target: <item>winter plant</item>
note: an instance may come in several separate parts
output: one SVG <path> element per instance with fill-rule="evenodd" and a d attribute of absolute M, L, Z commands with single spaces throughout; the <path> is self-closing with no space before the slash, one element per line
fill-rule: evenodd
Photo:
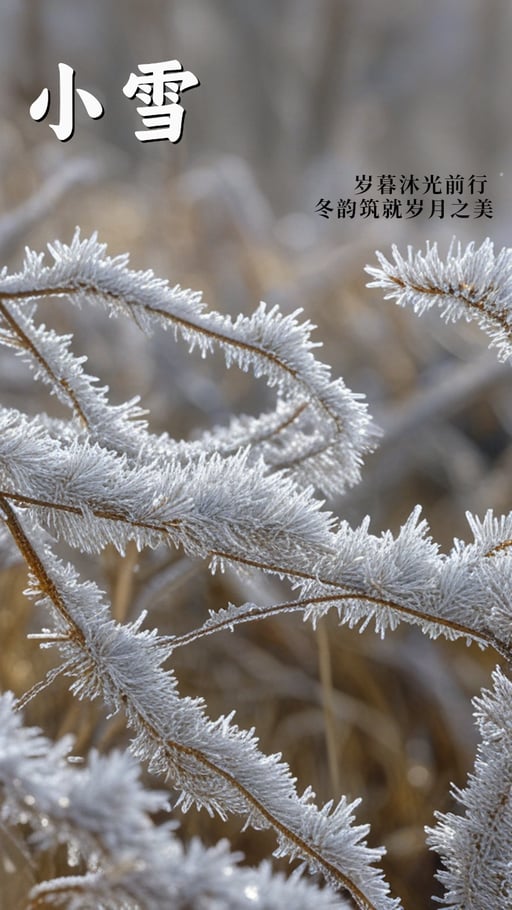
<path fill-rule="evenodd" d="M 230 318 L 206 309 L 199 295 L 129 268 L 127 255 L 110 259 L 96 237 L 83 241 L 77 232 L 71 244 L 49 245 L 51 260 L 28 250 L 21 272 L 0 276 L 0 341 L 17 353 L 71 412 L 68 420 L 0 409 L 0 508 L 3 520 L 1 543 L 5 559 L 14 545 L 30 571 L 30 593 L 44 616 L 42 630 L 32 637 L 56 652 L 54 669 L 19 699 L 7 693 L 0 698 L 0 782 L 2 827 L 35 849 L 68 846 L 68 874 L 43 880 L 30 889 L 28 908 L 182 908 L 305 907 L 398 910 L 377 864 L 384 850 L 367 846 L 368 825 L 355 823 L 356 804 L 345 799 L 318 807 L 310 787 L 301 794 L 282 756 L 262 754 L 254 731 L 240 730 L 231 714 L 211 721 L 200 698 L 180 697 L 172 667 L 175 651 L 207 636 L 273 615 L 299 612 L 314 624 L 333 609 L 341 622 L 361 629 L 372 623 L 381 636 L 402 622 L 417 624 L 430 637 L 462 638 L 494 649 L 507 666 L 512 656 L 512 516 L 468 516 L 472 542 L 456 541 L 449 555 L 440 552 L 417 508 L 397 534 L 371 535 L 368 519 L 355 529 L 326 511 L 321 500 L 359 481 L 362 459 L 378 439 L 364 403 L 314 357 L 310 323 L 261 305 L 251 317 Z M 276 392 L 275 408 L 257 417 L 239 417 L 189 443 L 152 433 L 136 400 L 114 406 L 70 349 L 70 339 L 36 322 L 38 300 L 57 296 L 77 306 L 99 305 L 113 317 L 128 315 L 144 331 L 169 329 L 204 356 L 220 348 L 227 362 L 264 379 Z M 503 910 L 512 906 L 512 682 L 498 667 L 492 689 L 475 701 L 482 740 L 466 789 L 455 792 L 462 812 L 440 815 L 427 840 L 441 858 L 445 908 Z M 60 557 L 59 540 L 83 553 L 98 554 L 111 543 L 122 555 L 131 541 L 140 549 L 164 544 L 206 561 L 212 570 L 252 568 L 288 581 L 293 591 L 288 600 L 268 607 L 257 603 L 228 604 L 191 632 L 174 636 L 157 634 L 145 613 L 125 624 L 114 618 L 105 594 Z M 512 250 L 495 255 L 488 241 L 479 248 L 452 248 L 443 262 L 434 245 L 424 254 L 379 258 L 380 268 L 368 268 L 374 286 L 419 312 L 437 304 L 447 320 L 478 318 L 504 360 L 512 356 Z M 183 810 L 195 805 L 224 817 L 236 813 L 245 826 L 274 829 L 277 855 L 300 861 L 289 880 L 271 873 L 269 866 L 244 870 L 224 842 L 210 849 L 195 841 L 184 849 L 169 823 L 157 824 L 153 817 L 168 801 L 164 793 L 141 786 L 138 759 L 169 784 Z M 90 754 L 82 764 L 70 760 L 72 741 L 50 742 L 38 728 L 23 726 L 21 710 L 60 674 L 78 699 L 101 699 L 110 713 L 124 716 L 132 732 L 131 753 Z"/>

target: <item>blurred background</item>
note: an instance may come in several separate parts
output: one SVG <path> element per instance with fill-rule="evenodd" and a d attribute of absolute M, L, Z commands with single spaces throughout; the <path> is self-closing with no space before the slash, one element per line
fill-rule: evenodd
<path fill-rule="evenodd" d="M 512 183 L 511 55 L 512 9 L 507 0 L 315 0 L 215 0 L 87 0 L 4 0 L 0 6 L 0 249 L 3 265 L 20 267 L 24 244 L 40 250 L 55 237 L 69 241 L 77 224 L 85 237 L 95 229 L 113 254 L 130 250 L 132 264 L 203 292 L 208 305 L 223 312 L 251 312 L 261 298 L 288 311 L 302 306 L 324 344 L 322 356 L 353 390 L 365 393 L 383 435 L 379 450 L 367 460 L 361 485 L 328 506 L 355 524 L 371 513 L 373 530 L 397 529 L 418 501 L 436 538 L 446 550 L 455 536 L 467 537 L 465 511 L 510 510 L 512 404 L 508 372 L 487 350 L 486 339 L 471 325 L 444 326 L 435 312 L 418 319 L 365 287 L 364 263 L 375 263 L 374 251 L 438 241 L 445 252 L 453 234 L 464 243 L 491 237 L 498 247 L 509 244 Z M 176 655 L 181 691 L 205 696 L 211 716 L 236 708 L 240 726 L 256 725 L 264 751 L 282 750 L 302 786 L 312 784 L 321 802 L 342 792 L 365 799 L 358 818 L 372 823 L 371 844 L 386 844 L 385 873 L 409 910 L 429 905 L 437 859 L 425 849 L 423 825 L 433 823 L 433 809 L 451 809 L 450 780 L 462 787 L 477 747 L 470 700 L 488 682 L 496 657 L 458 643 L 430 642 L 406 626 L 382 642 L 373 634 L 337 629 L 334 616 L 324 620 L 317 635 L 296 615 L 238 629 L 235 648 L 230 635 L 214 636 Z M 111 386 L 113 402 L 139 394 L 151 413 L 152 427 L 180 437 L 227 420 L 232 411 L 258 413 L 268 399 L 266 389 L 213 358 L 205 363 L 165 336 L 147 339 L 127 323 L 107 321 L 101 312 L 70 312 L 62 301 L 41 306 L 42 320 L 75 336 L 74 352 L 88 354 L 90 370 Z M 133 618 L 145 606 L 161 632 L 183 631 L 201 623 L 210 609 L 252 598 L 273 602 L 287 597 L 277 582 L 259 578 L 211 577 L 205 568 L 168 551 L 126 557 L 106 553 L 100 566 L 84 564 L 84 573 L 98 578 L 111 594 L 116 616 Z M 425 196 L 425 211 L 416 218 L 337 218 L 338 199 L 356 199 L 356 175 L 373 177 L 372 198 L 380 174 L 425 176 L 484 175 L 494 217 L 475 218 L 469 194 L 468 218 L 452 217 L 454 197 L 446 196 L 445 218 L 429 217 L 431 196 Z M 139 64 L 178 58 L 202 83 L 182 96 L 186 115 L 182 142 L 138 142 L 137 102 L 124 97 L 123 86 Z M 23 635 L 44 623 L 21 598 L 26 579 L 23 567 L 13 566 L 1 573 L 0 635 L 6 646 L 0 667 L 1 684 L 21 695 L 53 662 Z M 117 720 L 106 721 L 99 707 L 73 704 L 63 684 L 32 702 L 27 717 L 54 737 L 71 730 L 78 736 L 76 751 L 124 743 L 126 735 Z M 76 129 L 70 142 L 60 143 L 48 125 L 58 121 L 58 62 L 74 67 L 77 86 L 93 93 L 104 105 L 105 117 L 93 122 L 76 98 Z M 252 864 L 272 852 L 273 839 L 192 813 L 180 820 L 185 838 L 197 832 L 207 843 L 227 834 Z M 8 351 L 0 361 L 4 404 L 57 413 L 57 406 Z M 4 845 L 19 873 L 5 875 L 5 907 L 23 906 L 23 889 L 62 859 L 50 856 L 27 870 L 13 846 Z M 50 114 L 37 124 L 28 109 L 45 86 L 51 90 Z M 320 199 L 330 200 L 334 211 L 327 220 L 315 212 Z"/>

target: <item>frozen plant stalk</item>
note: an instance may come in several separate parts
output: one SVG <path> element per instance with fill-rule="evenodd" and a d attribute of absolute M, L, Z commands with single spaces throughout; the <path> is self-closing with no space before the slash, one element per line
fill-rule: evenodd
<path fill-rule="evenodd" d="M 342 622 L 363 628 L 372 621 L 381 636 L 402 621 L 417 624 L 429 635 L 472 640 L 510 660 L 512 644 L 512 516 L 468 517 L 474 541 L 455 544 L 448 556 L 441 553 L 417 507 L 397 534 L 371 535 L 368 519 L 355 529 L 324 510 L 317 494 L 330 495 L 359 480 L 363 456 L 373 447 L 376 434 L 363 402 L 314 357 L 310 324 L 261 305 L 252 316 L 232 319 L 206 309 L 199 295 L 156 279 L 152 273 L 131 271 L 126 256 L 111 259 L 95 236 L 83 242 L 77 232 L 71 244 L 50 245 L 51 262 L 28 250 L 21 273 L 0 275 L 0 342 L 13 349 L 70 410 L 69 420 L 30 417 L 12 408 L 0 408 L 0 506 L 5 528 L 31 570 L 31 594 L 46 611 L 48 625 L 38 637 L 56 648 L 61 662 L 18 703 L 22 705 L 62 672 L 78 698 L 101 698 L 111 712 L 122 712 L 134 734 L 132 753 L 171 781 L 184 810 L 195 804 L 211 813 L 240 815 L 246 825 L 274 829 L 278 854 L 295 859 L 365 910 L 399 910 L 376 863 L 384 851 L 367 846 L 368 826 L 354 824 L 355 804 L 343 799 L 317 808 L 310 788 L 302 794 L 281 755 L 263 755 L 254 732 L 240 730 L 230 715 L 211 721 L 201 699 L 181 698 L 170 663 L 174 650 L 209 634 L 278 613 L 300 612 L 314 623 L 333 608 Z M 204 355 L 219 347 L 229 365 L 251 371 L 277 391 L 275 408 L 257 417 L 239 417 L 190 443 L 151 433 L 136 400 L 114 407 L 63 337 L 35 322 L 38 299 L 56 295 L 75 305 L 100 305 L 112 316 L 128 315 L 145 331 L 168 330 Z M 217 566 L 250 567 L 287 579 L 295 591 L 287 601 L 267 607 L 256 604 L 229 605 L 180 638 L 142 628 L 147 616 L 123 624 L 113 618 L 105 594 L 57 557 L 53 541 L 61 539 L 81 552 L 99 553 L 111 543 L 123 554 L 132 540 L 141 549 L 165 544 Z M 469 910 L 510 907 L 509 866 L 499 862 L 498 842 L 509 857 L 512 845 L 509 799 L 508 679 L 499 674 L 494 694 L 481 702 L 488 714 L 474 780 L 460 797 L 467 808 L 465 818 L 442 817 L 429 838 L 445 861 L 446 906 Z M 486 328 L 492 327 L 501 352 L 509 356 L 509 251 L 494 259 L 490 243 L 477 250 L 453 248 L 444 264 L 434 248 L 403 261 L 396 250 L 394 264 L 380 256 L 381 269 L 370 269 L 375 283 L 418 310 L 439 302 L 448 318 L 477 314 Z M 102 906 L 116 906 L 116 888 L 138 907 L 166 906 L 126 885 L 137 881 L 139 854 L 135 843 L 132 858 L 95 868 L 62 883 L 40 882 L 33 892 L 34 908 L 55 895 L 81 894 L 95 893 Z M 112 759 L 91 758 L 91 768 L 116 761 L 134 781 L 133 767 L 125 756 Z M 292 889 L 303 885 L 294 878 L 282 891 L 282 903 L 300 904 Z M 325 906 L 342 906 L 332 890 L 324 890 Z M 489 751 L 499 738 L 501 763 Z M 55 747 L 41 745 L 42 764 Z M 486 856 L 497 857 L 483 874 Z"/>

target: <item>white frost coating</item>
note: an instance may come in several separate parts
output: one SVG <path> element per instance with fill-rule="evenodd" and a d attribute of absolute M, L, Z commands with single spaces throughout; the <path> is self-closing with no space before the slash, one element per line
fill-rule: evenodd
<path fill-rule="evenodd" d="M 427 829 L 430 846 L 440 854 L 444 868 L 437 874 L 445 889 L 442 905 L 451 910 L 462 908 L 469 910 L 509 910 L 512 903 L 512 684 L 498 667 L 493 675 L 494 689 L 473 700 L 482 740 L 479 746 L 474 770 L 469 776 L 465 789 L 454 788 L 453 794 L 464 811 L 462 815 L 436 813 L 438 821 L 437 827 Z"/>
<path fill-rule="evenodd" d="M 105 244 L 99 244 L 95 235 L 82 242 L 78 229 L 70 246 L 57 242 L 48 246 L 55 264 L 44 265 L 44 255 L 27 250 L 24 267 L 20 274 L 0 276 L 0 295 L 11 299 L 0 313 L 0 324 L 8 330 L 0 340 L 20 349 L 20 336 L 11 324 L 14 317 L 32 345 L 21 344 L 22 353 L 38 377 L 51 384 L 57 395 L 85 420 L 101 442 L 107 433 L 111 441 L 135 453 L 140 437 L 130 443 L 129 438 L 145 428 L 141 421 L 142 413 L 132 402 L 114 410 L 106 401 L 105 390 L 94 388 L 94 378 L 82 373 L 82 360 L 68 352 L 68 339 L 33 324 L 30 309 L 39 296 L 50 294 L 64 296 L 73 304 L 102 304 L 112 316 L 129 315 L 145 331 L 171 328 L 175 337 L 181 336 L 192 351 L 196 346 L 203 357 L 220 346 L 228 367 L 233 364 L 264 378 L 296 411 L 297 438 L 284 429 L 270 446 L 268 436 L 276 432 L 271 415 L 264 415 L 254 424 L 246 418 L 244 445 L 266 439 L 263 449 L 271 462 L 287 467 L 303 481 L 305 477 L 326 493 L 339 493 L 345 485 L 359 481 L 362 457 L 374 444 L 376 435 L 361 399 L 348 390 L 341 379 L 331 381 L 329 368 L 314 357 L 312 350 L 319 345 L 311 340 L 311 322 L 298 323 L 299 310 L 286 316 L 276 307 L 269 309 L 262 302 L 251 317 L 239 316 L 234 320 L 214 311 L 207 311 L 199 293 L 173 286 L 155 277 L 152 271 L 139 272 L 128 269 L 129 255 L 107 257 Z M 164 436 L 159 442 L 163 456 L 174 445 Z M 232 429 L 234 445 L 241 429 L 239 423 Z M 219 429 L 219 445 L 223 447 L 226 433 Z M 209 445 L 217 446 L 211 437 Z"/>
<path fill-rule="evenodd" d="M 117 752 L 101 756 L 91 751 L 86 764 L 70 764 L 67 759 L 73 743 L 69 737 L 54 745 L 38 728 L 23 726 L 12 694 L 0 694 L 0 782 L 2 822 L 14 828 L 21 821 L 32 829 L 31 842 L 34 849 L 49 851 L 61 844 L 66 844 L 73 866 L 83 859 L 89 871 L 81 875 L 71 874 L 39 883 L 32 887 L 28 898 L 33 900 L 46 895 L 53 905 L 69 908 L 90 908 L 92 903 L 117 910 L 143 907 L 147 910 L 187 910 L 209 906 L 209 901 L 215 901 L 226 910 L 279 910 L 287 904 L 301 910 L 317 907 L 321 910 L 349 910 L 349 905 L 329 889 L 321 889 L 297 876 L 273 875 L 268 863 L 254 869 L 240 867 L 241 854 L 231 853 L 225 840 L 208 849 L 196 838 L 185 848 L 174 834 L 176 823 L 170 820 L 157 826 L 150 816 L 169 809 L 166 793 L 143 788 L 140 779 L 140 768 L 129 755 Z"/>
<path fill-rule="evenodd" d="M 512 355 L 512 249 L 505 248 L 495 255 L 493 243 L 488 238 L 477 249 L 472 242 L 463 249 L 460 243 L 453 241 L 445 258 L 440 258 L 436 243 L 428 245 L 425 253 L 413 251 L 412 247 L 408 247 L 407 257 L 403 257 L 396 246 L 392 247 L 393 260 L 388 260 L 382 253 L 376 252 L 381 267 L 367 266 L 366 271 L 374 278 L 367 286 L 385 288 L 385 299 L 395 299 L 400 306 L 412 306 L 419 315 L 434 306 L 441 307 L 442 317 L 447 321 L 455 322 L 459 319 L 477 320 L 483 329 L 489 334 L 501 360 L 508 360 Z"/>
<path fill-rule="evenodd" d="M 195 804 L 224 816 L 235 812 L 256 828 L 272 828 L 277 836 L 277 853 L 295 859 L 353 898 L 363 910 L 397 910 L 376 863 L 384 851 L 366 846 L 367 826 L 353 823 L 357 801 L 316 806 L 310 789 L 301 795 L 281 755 L 264 756 L 253 731 L 239 730 L 231 715 L 210 720 L 200 699 L 181 698 L 168 663 L 174 649 L 204 636 L 279 612 L 299 611 L 314 624 L 327 610 L 337 610 L 340 621 L 363 629 L 371 621 L 381 635 L 402 621 L 418 624 L 427 635 L 471 639 L 512 659 L 512 516 L 467 517 L 473 541 L 455 541 L 450 553 L 442 555 L 417 507 L 396 534 L 372 535 L 368 518 L 355 529 L 324 511 L 313 490 L 336 491 L 358 479 L 361 456 L 372 446 L 372 428 L 362 404 L 312 356 L 311 325 L 261 305 L 252 316 L 234 319 L 206 311 L 198 295 L 158 280 L 149 272 L 130 272 L 127 257 L 109 258 L 95 237 L 82 242 L 77 233 L 71 245 L 52 245 L 53 265 L 29 250 L 21 274 L 0 276 L 0 341 L 19 352 L 33 371 L 73 411 L 69 422 L 0 407 L 0 509 L 6 526 L 32 572 L 32 594 L 49 613 L 51 626 L 41 634 L 42 643 L 56 646 L 72 691 L 80 698 L 101 698 L 111 712 L 123 711 L 135 735 L 131 749 L 156 772 L 169 776 L 183 809 Z M 75 825 L 78 845 L 100 838 L 105 861 L 82 876 L 71 875 L 36 884 L 31 898 L 69 907 L 163 907 L 159 881 L 169 888 L 167 867 L 149 874 L 135 842 L 126 848 L 125 827 L 108 821 L 130 804 L 144 814 L 148 839 L 165 837 L 167 845 L 150 852 L 166 858 L 169 842 L 182 870 L 188 864 L 222 871 L 222 881 L 236 880 L 237 903 L 206 875 L 224 908 L 256 906 L 265 893 L 293 906 L 343 907 L 331 891 L 313 892 L 302 881 L 271 879 L 267 867 L 248 879 L 221 848 L 214 854 L 197 845 L 184 853 L 165 828 L 156 830 L 147 817 L 151 811 L 128 757 L 91 757 L 86 776 L 71 778 L 63 747 L 46 744 L 39 731 L 25 734 L 6 701 L 0 705 L 0 779 L 5 783 L 4 816 L 10 821 L 23 811 L 41 844 Z M 278 392 L 275 410 L 257 417 L 239 417 L 190 443 L 151 434 L 135 401 L 114 408 L 70 348 L 70 340 L 34 323 L 37 298 L 49 294 L 64 296 L 74 303 L 101 303 L 113 316 L 125 312 L 144 329 L 169 328 L 204 355 L 218 345 L 227 361 L 266 379 Z M 112 543 L 122 554 L 131 540 L 141 549 L 167 543 L 216 566 L 250 566 L 286 579 L 294 590 L 284 603 L 230 605 L 182 637 L 159 636 L 156 630 L 142 630 L 143 618 L 123 624 L 114 621 L 102 592 L 60 561 L 51 550 L 55 539 L 83 551 L 96 554 Z M 458 794 L 466 809 L 466 817 L 442 816 L 430 840 L 444 858 L 447 907 L 467 909 L 510 906 L 510 870 L 502 868 L 498 844 L 511 844 L 508 802 L 510 682 L 498 673 L 495 694 L 481 699 L 483 744 L 468 789 Z M 369 270 L 378 286 L 419 311 L 439 303 L 446 318 L 479 317 L 505 356 L 509 356 L 510 250 L 495 256 L 488 241 L 477 250 L 452 247 L 444 263 L 434 248 L 389 262 L 379 254 L 381 268 Z M 57 772 L 59 798 L 44 777 L 50 755 Z M 190 906 L 190 880 L 183 890 L 184 906 Z M 60 670 L 56 666 L 45 678 L 49 685 Z M 18 784 L 9 788 L 9 778 L 16 770 Z M 25 698 L 43 690 L 37 683 Z M 17 742 L 30 744 L 30 757 Z"/>

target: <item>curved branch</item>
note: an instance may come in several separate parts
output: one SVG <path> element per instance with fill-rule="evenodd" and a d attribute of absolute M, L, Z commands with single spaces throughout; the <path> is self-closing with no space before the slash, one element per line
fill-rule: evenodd
<path fill-rule="evenodd" d="M 227 783 L 237 796 L 234 803 L 240 812 L 243 805 L 254 822 L 270 827 L 275 831 L 283 846 L 285 842 L 293 855 L 297 853 L 314 869 L 321 870 L 329 882 L 349 893 L 361 910 L 378 910 L 380 905 L 369 898 L 361 887 L 343 872 L 342 868 L 324 854 L 313 836 L 309 838 L 292 822 L 285 822 L 287 811 L 284 805 L 281 816 L 269 805 L 246 783 L 238 779 L 235 772 L 224 766 L 214 746 L 213 755 L 208 755 L 205 749 L 177 740 L 166 731 L 169 721 L 153 710 L 149 710 L 135 693 L 135 683 L 126 684 L 119 666 L 113 675 L 109 669 L 107 640 L 99 644 L 100 649 L 105 648 L 103 667 L 98 666 L 94 648 L 74 618 L 62 593 L 27 535 L 13 509 L 4 497 L 0 497 L 0 507 L 14 539 L 36 580 L 40 593 L 49 600 L 70 632 L 70 641 L 84 655 L 98 677 L 97 681 L 107 704 L 124 708 L 129 724 L 153 744 L 154 756 L 166 757 L 167 771 L 173 771 L 184 784 L 192 773 L 186 766 L 188 760 L 221 781 Z M 290 803 L 288 809 L 291 818 L 297 817 L 301 803 L 293 788 L 293 794 L 298 803 L 294 806 Z M 83 680 L 86 675 L 77 660 L 73 669 Z M 396 902 L 385 899 L 385 906 L 396 910 Z M 137 637 L 132 635 L 132 648 L 137 646 Z M 243 734 L 239 744 L 240 752 L 245 741 Z M 285 775 L 284 779 L 290 787 L 290 778 Z M 174 690 L 170 700 L 177 700 Z M 236 811 L 229 804 L 223 808 Z M 142 652 L 140 664 L 145 665 Z M 317 836 L 321 844 L 322 840 L 320 832 Z M 185 765 L 176 762 L 185 759 Z M 307 804 L 302 804 L 303 812 Z"/>
<path fill-rule="evenodd" d="M 395 601 L 353 590 L 328 595 L 314 596 L 266 607 L 248 604 L 233 610 L 220 611 L 219 619 L 215 613 L 203 626 L 179 636 L 170 636 L 166 639 L 169 643 L 171 650 L 191 644 L 202 638 L 215 633 L 230 630 L 237 625 L 268 618 L 290 612 L 303 612 L 316 605 L 341 603 L 348 600 L 361 601 L 379 607 L 393 610 L 405 618 L 434 625 L 442 625 L 458 636 L 465 636 L 486 646 L 491 646 L 510 663 L 512 663 L 512 652 L 504 647 L 491 632 L 484 630 L 476 630 L 461 623 L 421 611 Z"/>

